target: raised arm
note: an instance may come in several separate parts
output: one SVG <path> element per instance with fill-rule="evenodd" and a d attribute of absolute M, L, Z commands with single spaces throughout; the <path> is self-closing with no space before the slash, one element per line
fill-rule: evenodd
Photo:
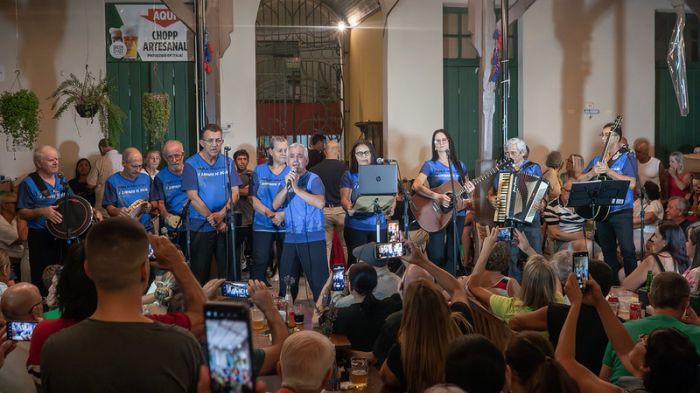
<path fill-rule="evenodd" d="M 263 349 L 265 356 L 263 364 L 259 372 L 260 375 L 271 374 L 275 372 L 280 355 L 282 346 L 288 335 L 287 327 L 280 315 L 273 301 L 271 292 L 267 288 L 264 283 L 256 280 L 250 280 L 248 283 L 248 288 L 251 300 L 263 313 L 268 323 L 270 329 L 272 341 L 271 345 Z"/>
<path fill-rule="evenodd" d="M 466 293 L 463 286 L 458 281 L 455 277 L 429 260 L 425 254 L 416 245 L 409 241 L 405 244 L 409 247 L 410 253 L 400 258 L 407 263 L 416 265 L 422 268 L 432 275 L 440 286 L 450 294 L 452 302 L 461 302 L 466 303 Z"/>

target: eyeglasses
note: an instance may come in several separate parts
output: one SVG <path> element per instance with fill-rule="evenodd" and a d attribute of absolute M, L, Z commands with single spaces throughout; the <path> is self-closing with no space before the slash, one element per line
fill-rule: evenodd
<path fill-rule="evenodd" d="M 361 157 L 366 156 L 370 156 L 371 154 L 372 153 L 368 150 L 366 151 L 356 151 L 355 154 L 356 156 Z"/>
<path fill-rule="evenodd" d="M 203 140 L 206 144 L 213 145 L 218 145 L 223 143 L 223 139 L 219 138 L 215 139 L 209 139 Z"/>
<path fill-rule="evenodd" d="M 31 307 L 26 313 L 27 314 L 31 314 L 33 312 L 34 308 L 38 306 L 43 305 L 43 299 L 33 305 Z"/>

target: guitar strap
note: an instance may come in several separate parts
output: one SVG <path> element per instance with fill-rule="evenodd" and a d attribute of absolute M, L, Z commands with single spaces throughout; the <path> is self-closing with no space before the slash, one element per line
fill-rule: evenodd
<path fill-rule="evenodd" d="M 39 172 L 32 172 L 29 176 L 32 180 L 40 192 L 44 197 L 49 197 L 50 193 L 45 183 L 41 178 L 38 173 Z"/>
<path fill-rule="evenodd" d="M 610 167 L 613 165 L 630 151 L 627 148 L 623 147 L 617 151 L 615 155 L 613 155 L 611 159 L 607 162 L 608 167 Z"/>

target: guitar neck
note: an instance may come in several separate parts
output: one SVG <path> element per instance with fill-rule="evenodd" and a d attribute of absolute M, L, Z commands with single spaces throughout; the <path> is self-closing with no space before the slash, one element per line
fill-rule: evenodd
<path fill-rule="evenodd" d="M 476 185 L 486 180 L 501 169 L 499 164 L 495 167 L 490 169 L 486 172 L 476 178 L 471 180 L 472 184 Z"/>

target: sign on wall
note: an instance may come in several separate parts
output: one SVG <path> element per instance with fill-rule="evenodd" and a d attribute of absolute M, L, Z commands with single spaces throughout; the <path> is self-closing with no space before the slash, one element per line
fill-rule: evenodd
<path fill-rule="evenodd" d="M 193 42 L 191 34 L 185 24 L 176 17 L 166 6 L 149 4 L 108 4 L 107 9 L 107 43 L 110 60 L 157 62 L 180 61 L 193 61 Z"/>

